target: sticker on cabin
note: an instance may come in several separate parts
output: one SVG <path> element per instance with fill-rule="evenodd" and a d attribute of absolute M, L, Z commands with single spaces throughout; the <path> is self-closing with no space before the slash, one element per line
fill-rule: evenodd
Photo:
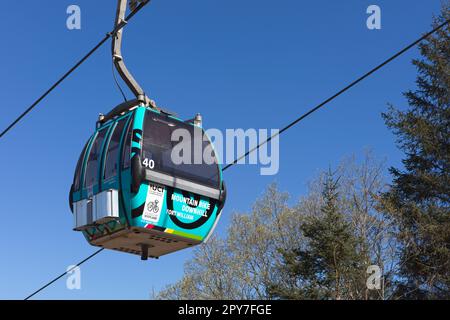
<path fill-rule="evenodd" d="M 207 198 L 203 198 L 199 195 L 179 190 L 175 190 L 172 188 L 167 188 L 167 192 L 166 197 L 167 213 L 171 221 L 179 228 L 187 230 L 192 230 L 201 227 L 208 221 L 215 211 L 216 205 L 215 201 Z"/>
<path fill-rule="evenodd" d="M 155 184 L 150 184 L 148 190 L 146 201 L 144 208 L 144 211 L 142 217 L 145 220 L 150 222 L 157 223 L 159 220 L 164 202 L 165 191 L 165 187 Z"/>
<path fill-rule="evenodd" d="M 206 217 L 206 213 L 210 208 L 209 202 L 202 200 L 198 198 L 187 196 L 181 195 L 183 194 L 172 193 L 170 199 L 175 210 L 170 210 L 169 215 L 175 216 L 183 221 L 187 222 L 191 222 L 196 220 L 202 217 Z"/>

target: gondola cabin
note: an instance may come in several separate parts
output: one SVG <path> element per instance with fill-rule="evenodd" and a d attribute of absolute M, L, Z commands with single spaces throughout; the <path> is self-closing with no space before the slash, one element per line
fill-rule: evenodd
<path fill-rule="evenodd" d="M 95 132 L 88 141 L 79 159 L 70 193 L 70 204 L 74 220 L 74 230 L 82 232 L 89 243 L 95 246 L 141 255 L 142 259 L 157 258 L 166 254 L 202 243 L 209 237 L 219 219 L 226 195 L 221 168 L 217 162 L 211 142 L 199 124 L 194 121 L 185 122 L 173 116 L 145 106 L 140 105 L 104 121 L 99 121 Z M 193 161 L 174 161 L 173 156 L 175 149 L 180 147 L 180 143 L 194 146 L 200 135 L 200 148 L 190 154 L 180 154 L 185 159 Z M 178 132 L 188 133 L 193 137 L 192 141 L 172 141 Z M 207 151 L 216 161 L 198 161 L 198 153 Z"/>

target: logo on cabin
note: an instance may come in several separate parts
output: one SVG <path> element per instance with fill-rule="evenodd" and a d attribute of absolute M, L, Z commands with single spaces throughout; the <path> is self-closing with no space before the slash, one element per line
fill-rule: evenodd
<path fill-rule="evenodd" d="M 216 201 L 211 199 L 204 198 L 192 193 L 181 191 L 175 191 L 173 188 L 167 187 L 167 212 L 172 222 L 177 226 L 183 229 L 192 230 L 201 227 L 207 222 L 214 212 L 216 205 Z"/>
<path fill-rule="evenodd" d="M 157 200 L 153 201 L 150 201 L 147 206 L 147 210 L 151 212 L 153 211 L 153 212 L 157 213 L 159 210 L 158 203 L 160 202 Z"/>
<path fill-rule="evenodd" d="M 158 185 L 154 184 L 150 184 L 148 190 L 146 201 L 143 214 L 142 219 L 156 224 L 159 220 L 161 214 L 162 204 L 164 203 L 165 189 L 163 186 Z"/>

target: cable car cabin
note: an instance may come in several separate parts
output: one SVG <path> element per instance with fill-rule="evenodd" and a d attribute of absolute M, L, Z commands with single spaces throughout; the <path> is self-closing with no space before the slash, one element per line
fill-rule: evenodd
<path fill-rule="evenodd" d="M 221 168 L 217 161 L 209 138 L 202 139 L 205 131 L 193 122 L 186 122 L 169 115 L 144 106 L 137 107 L 104 123 L 98 125 L 96 131 L 87 143 L 79 159 L 70 193 L 70 203 L 75 225 L 74 230 L 82 232 L 90 245 L 141 255 L 142 259 L 154 258 L 201 243 L 206 240 L 213 231 L 219 219 L 226 195 Z M 184 158 L 189 157 L 191 161 L 172 161 L 172 152 L 182 144 L 188 145 L 200 140 L 200 152 L 208 151 L 215 161 L 207 161 L 194 162 L 195 152 L 183 154 Z M 172 135 L 177 129 L 194 137 L 200 133 L 199 140 L 172 142 Z"/>

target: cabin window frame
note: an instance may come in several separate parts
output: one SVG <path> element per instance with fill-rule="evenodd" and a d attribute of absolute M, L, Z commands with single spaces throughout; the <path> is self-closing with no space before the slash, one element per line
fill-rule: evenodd
<path fill-rule="evenodd" d="M 86 154 L 85 161 L 85 168 L 82 181 L 82 189 L 89 190 L 99 186 L 101 181 L 98 179 L 100 178 L 99 174 L 99 170 L 102 166 L 103 152 L 105 144 L 105 140 L 107 140 L 109 132 L 111 128 L 111 124 L 103 127 L 99 128 L 93 137 L 89 148 L 89 152 Z M 86 179 L 90 162 L 91 164 L 90 157 L 93 149 L 101 132 L 102 133 L 105 132 L 100 145 L 97 156 L 97 164 L 95 170 L 92 174 L 94 175 L 95 179 L 92 185 L 86 185 Z"/>
<path fill-rule="evenodd" d="M 131 148 L 132 134 L 135 114 L 133 113 L 130 117 L 129 121 L 124 129 L 124 134 L 122 138 L 122 146 L 120 162 L 120 166 L 122 170 L 126 170 L 130 168 L 131 166 Z M 127 146 L 128 148 L 128 153 L 127 150 Z"/>
<path fill-rule="evenodd" d="M 84 168 L 85 166 L 85 160 L 88 148 L 90 150 L 89 145 L 90 147 L 91 137 L 85 144 L 83 148 L 82 152 L 79 157 L 76 167 L 76 169 L 73 181 L 73 192 L 77 192 L 81 190 L 83 186 L 82 180 Z"/>
<path fill-rule="evenodd" d="M 150 170 L 171 176 L 176 176 L 177 178 L 192 182 L 193 183 L 205 186 L 212 188 L 219 189 L 221 184 L 221 178 L 220 165 L 216 156 L 216 163 L 213 165 L 215 168 L 215 172 L 210 175 L 215 179 L 207 179 L 204 177 L 199 175 L 195 176 L 187 173 L 189 170 L 180 170 L 179 167 L 184 165 L 173 164 L 170 166 L 158 167 L 157 165 Z M 202 136 L 205 135 L 205 131 L 201 128 L 174 118 L 170 116 L 154 112 L 150 110 L 146 110 L 143 126 L 143 141 L 141 153 L 142 160 L 144 161 L 146 152 L 152 153 L 152 151 L 148 150 L 149 146 L 148 140 L 148 136 L 146 132 L 154 123 L 171 121 L 178 127 L 180 125 L 187 129 L 192 133 L 196 129 L 201 130 Z M 146 117 L 156 117 L 161 119 L 162 121 L 153 120 Z M 214 151 L 214 146 L 208 136 L 208 142 Z M 174 129 L 169 128 L 170 133 L 171 135 Z M 208 164 L 201 164 L 207 166 L 212 166 Z M 203 145 L 202 152 L 205 148 Z M 203 153 L 202 158 L 203 160 Z"/>
<path fill-rule="evenodd" d="M 103 165 L 101 171 L 101 180 L 103 184 L 116 178 L 117 178 L 120 173 L 121 165 L 121 154 L 123 150 L 124 145 L 123 144 L 123 139 L 127 125 L 129 121 L 129 116 L 127 115 L 116 120 L 114 124 L 111 129 L 107 143 L 104 148 L 104 156 Z M 111 149 L 110 149 L 113 138 L 116 133 L 120 135 L 116 138 L 118 138 L 115 158 L 114 162 L 116 166 L 115 173 L 110 176 L 106 177 L 107 171 L 108 161 L 110 158 Z M 120 131 L 116 131 L 122 123 L 123 125 Z"/>

